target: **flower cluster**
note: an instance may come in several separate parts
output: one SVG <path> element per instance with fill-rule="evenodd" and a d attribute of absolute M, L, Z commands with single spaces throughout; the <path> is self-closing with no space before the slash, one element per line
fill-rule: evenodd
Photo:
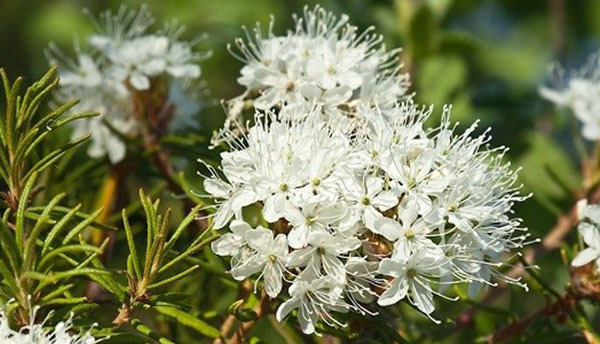
<path fill-rule="evenodd" d="M 231 256 L 231 275 L 238 280 L 253 277 L 263 280 L 265 290 L 271 298 L 279 297 L 286 284 L 289 297 L 278 309 L 277 318 L 281 320 L 294 309 L 298 309 L 298 319 L 304 333 L 313 333 L 318 318 L 330 325 L 338 324 L 333 313 L 353 311 L 363 314 L 376 313 L 372 303 L 388 306 L 406 299 L 433 320 L 434 296 L 450 299 L 442 293 L 446 286 L 456 283 L 470 284 L 471 293 L 475 293 L 481 286 L 494 285 L 493 278 L 516 284 L 521 283 L 497 271 L 506 259 L 505 253 L 523 246 L 528 235 L 520 225 L 520 219 L 511 218 L 513 203 L 524 200 L 515 185 L 517 174 L 503 160 L 504 148 L 488 149 L 489 135 L 472 136 L 477 124 L 459 135 L 449 121 L 449 108 L 445 108 L 441 126 L 427 130 L 424 125 L 433 109 L 405 102 L 387 109 L 364 108 L 367 122 L 350 132 L 330 121 L 323 121 L 321 109 L 317 106 L 307 112 L 300 107 L 285 110 L 298 112 L 282 116 L 271 112 L 257 112 L 254 124 L 242 138 L 231 133 L 225 137 L 231 149 L 223 153 L 220 170 L 208 167 L 210 174 L 204 182 L 205 189 L 217 202 L 213 222 L 216 229 L 229 225 L 230 230 L 212 245 L 213 251 L 220 256 Z M 260 220 L 253 219 L 245 209 L 260 209 Z"/>
<path fill-rule="evenodd" d="M 567 75 L 562 68 L 557 66 L 553 70 L 555 82 L 554 88 L 544 87 L 540 88 L 540 94 L 545 98 L 561 107 L 569 108 L 582 125 L 582 134 L 586 139 L 594 141 L 600 139 L 600 96 L 600 55 L 595 54 L 591 57 L 586 65 L 579 70 L 574 71 Z"/>
<path fill-rule="evenodd" d="M 600 205 L 588 205 L 586 201 L 582 201 L 578 206 L 579 216 L 580 222 L 578 226 L 578 230 L 583 239 L 583 240 L 588 247 L 581 251 L 572 261 L 572 266 L 579 267 L 595 261 L 599 274 L 600 272 L 600 233 L 599 229 L 600 223 Z"/>
<path fill-rule="evenodd" d="M 200 77 L 200 68 L 197 64 L 205 55 L 193 51 L 196 41 L 189 42 L 179 40 L 184 29 L 174 24 L 165 25 L 163 29 L 155 33 L 148 32 L 154 20 L 146 6 L 142 6 L 139 11 L 127 10 L 123 5 L 116 14 L 108 11 L 101 14 L 99 20 L 92 18 L 97 33 L 89 37 L 87 42 L 91 52 L 84 52 L 77 44 L 75 48 L 77 56 L 75 61 L 63 53 L 52 43 L 46 53 L 50 62 L 61 66 L 60 74 L 61 98 L 68 99 L 81 99 L 78 109 L 100 111 L 101 116 L 75 122 L 74 136 L 91 133 L 93 141 L 87 153 L 92 157 L 108 156 L 112 163 L 117 163 L 125 157 L 126 147 L 122 137 L 135 135 L 139 128 L 133 113 L 135 104 L 131 94 L 148 91 L 160 81 L 165 81 L 171 103 L 188 103 L 192 96 L 181 98 L 181 90 L 188 88 L 191 81 Z"/>
<path fill-rule="evenodd" d="M 265 38 L 260 27 L 256 27 L 253 34 L 247 32 L 247 40 L 240 39 L 236 40 L 237 50 L 230 49 L 233 55 L 245 64 L 238 79 L 239 83 L 247 88 L 245 94 L 231 102 L 227 127 L 232 124 L 243 125 L 243 121 L 239 118 L 244 101 L 248 98 L 253 98 L 253 106 L 257 109 L 266 110 L 274 107 L 299 106 L 307 110 L 317 104 L 325 118 L 345 124 L 361 117 L 361 106 L 372 106 L 376 103 L 381 108 L 389 109 L 399 98 L 407 98 L 408 75 L 400 72 L 401 66 L 398 55 L 400 49 L 388 51 L 382 43 L 383 38 L 373 33 L 372 26 L 361 34 L 356 27 L 348 24 L 348 17 L 344 15 L 338 18 L 317 5 L 313 10 L 305 8 L 303 17 L 294 16 L 295 29 L 288 31 L 286 35 L 280 36 L 273 34 L 273 20 Z"/>
<path fill-rule="evenodd" d="M 0 310 L 0 343 L 7 344 L 95 344 L 101 341 L 94 338 L 89 332 L 77 335 L 71 333 L 72 321 L 59 322 L 53 329 L 48 329 L 44 328 L 44 322 L 37 324 L 33 323 L 38 309 L 34 308 L 30 316 L 31 322 L 29 325 L 23 327 L 18 331 L 11 329 L 9 325 L 9 319 L 5 313 L 4 309 Z"/>

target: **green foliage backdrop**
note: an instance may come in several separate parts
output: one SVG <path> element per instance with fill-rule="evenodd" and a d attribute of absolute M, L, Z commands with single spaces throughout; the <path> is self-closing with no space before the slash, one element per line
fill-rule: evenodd
<path fill-rule="evenodd" d="M 492 144 L 510 146 L 508 158 L 523 169 L 520 175 L 526 193 L 533 192 L 536 196 L 517 206 L 517 213 L 534 236 L 541 238 L 554 226 L 557 216 L 567 212 L 574 202 L 581 183 L 579 164 L 573 139 L 576 125 L 567 113 L 557 111 L 539 96 L 537 88 L 547 80 L 547 65 L 556 60 L 575 66 L 583 62 L 585 56 L 600 46 L 600 2 L 592 0 L 572 1 L 561 0 L 535 1 L 485 0 L 395 0 L 320 1 L 327 10 L 350 15 L 350 21 L 362 28 L 372 25 L 385 36 L 387 47 L 401 46 L 406 69 L 411 72 L 412 86 L 419 102 L 435 104 L 438 117 L 443 104 L 453 103 L 453 118 L 467 125 L 476 119 L 481 119 L 481 128 L 492 127 Z M 251 26 L 258 21 L 266 24 L 273 13 L 279 28 L 290 27 L 292 13 L 300 12 L 304 4 L 314 5 L 316 1 L 244 0 L 209 1 L 170 1 L 148 0 L 126 2 L 132 9 L 146 2 L 159 21 L 176 19 L 187 27 L 184 37 L 191 38 L 205 32 L 209 38 L 201 43 L 202 50 L 212 50 L 212 57 L 201 63 L 207 93 L 201 110 L 195 117 L 198 127 L 185 133 L 185 138 L 196 144 L 182 148 L 175 143 L 170 147 L 176 160 L 179 154 L 217 157 L 205 147 L 213 131 L 221 126 L 225 114 L 218 100 L 231 98 L 243 92 L 236 82 L 241 64 L 227 52 L 226 45 L 242 34 L 241 25 Z M 51 40 L 63 47 L 70 47 L 74 37 L 84 37 L 93 29 L 81 10 L 85 6 L 95 13 L 121 5 L 120 1 L 6 0 L 0 2 L 0 63 L 11 77 L 22 75 L 28 85 L 49 68 L 43 52 Z M 457 330 L 456 323 L 469 314 L 464 303 L 444 303 L 437 313 L 448 322 L 437 326 L 403 306 L 417 328 L 407 328 L 406 337 L 415 342 L 465 343 L 486 335 L 514 320 L 535 312 L 547 303 L 544 293 L 528 293 L 516 287 L 500 295 L 483 310 L 473 305 L 477 311 L 472 321 Z M 195 316 L 217 327 L 231 302 L 236 300 L 237 286 L 223 272 L 228 268 L 206 249 L 198 260 L 200 267 L 190 278 L 193 282 L 176 284 L 179 290 L 194 295 L 189 302 L 209 310 Z M 71 194 L 64 202 L 74 205 L 76 200 L 89 205 L 97 204 L 104 179 L 96 165 L 80 165 L 78 172 L 87 182 L 78 184 L 67 178 L 47 191 L 48 198 L 69 185 Z M 558 247 L 541 256 L 537 261 L 544 281 L 561 292 L 570 278 Z M 136 199 L 138 185 L 154 186 L 149 192 L 152 197 L 160 196 L 165 204 L 178 204 L 178 195 L 165 190 L 163 183 L 155 171 L 137 171 L 129 191 L 130 199 Z M 558 331 L 562 324 L 552 318 L 536 320 L 522 336 L 522 342 L 562 342 L 556 333 L 569 337 L 571 333 Z M 307 341 L 265 318 L 252 332 L 267 343 Z M 157 319 L 148 320 L 168 332 L 180 343 L 203 342 L 196 334 L 212 330 L 196 324 L 196 332 L 177 327 L 170 323 L 161 324 Z M 196 165 L 180 157 L 177 168 L 181 169 L 190 184 L 194 186 Z M 600 328 L 600 312 L 590 305 L 587 311 L 593 324 Z M 175 205 L 172 223 L 177 224 L 186 216 L 183 208 Z M 55 147 L 67 143 L 67 135 L 54 135 Z M 110 225 L 121 225 L 121 216 L 117 213 L 105 222 Z M 115 261 L 126 260 L 126 251 L 116 254 L 114 266 L 123 266 Z M 66 172 L 57 167 L 52 172 L 58 180 Z M 533 290 L 540 289 L 539 283 L 526 276 Z M 577 242 L 574 230 L 566 241 L 572 243 Z M 185 246 L 193 241 L 184 234 Z M 127 240 L 123 234 L 117 234 L 117 240 Z M 84 159 L 80 153 L 71 159 Z"/>

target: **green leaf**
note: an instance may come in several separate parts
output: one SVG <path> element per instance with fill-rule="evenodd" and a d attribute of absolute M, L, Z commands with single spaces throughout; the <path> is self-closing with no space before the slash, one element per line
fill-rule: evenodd
<path fill-rule="evenodd" d="M 169 240 L 166 246 L 167 250 L 171 249 L 183 232 L 191 222 L 195 220 L 201 208 L 201 204 L 192 209 L 188 215 L 184 218 Z"/>
<path fill-rule="evenodd" d="M 169 316 L 176 319 L 180 324 L 187 326 L 195 330 L 199 333 L 205 336 L 212 338 L 218 338 L 220 335 L 220 331 L 216 328 L 197 318 L 193 316 L 186 312 L 181 311 L 175 308 L 169 307 L 155 306 L 157 307 L 152 307 L 162 314 Z"/>
<path fill-rule="evenodd" d="M 38 269 L 42 270 L 43 267 L 55 257 L 62 254 L 67 253 L 87 252 L 91 252 L 101 254 L 102 252 L 100 248 L 92 245 L 85 245 L 75 244 L 73 245 L 67 245 L 59 247 L 51 251 L 44 255 L 38 265 Z"/>
<path fill-rule="evenodd" d="M 47 251 L 52 243 L 54 239 L 62 230 L 70 220 L 74 217 L 77 212 L 81 209 L 82 205 L 80 203 L 63 216 L 59 222 L 55 224 L 44 241 L 41 254 L 44 255 Z"/>
<path fill-rule="evenodd" d="M 137 319 L 132 319 L 131 321 L 130 319 L 130 324 L 138 331 L 143 334 L 148 336 L 157 341 L 161 344 L 175 344 L 175 343 L 155 332 L 146 325 L 141 321 Z"/>
<path fill-rule="evenodd" d="M 24 263 L 25 269 L 33 269 L 35 251 L 34 253 L 36 244 L 41 232 L 45 225 L 49 223 L 49 215 L 52 210 L 66 195 L 65 193 L 61 193 L 53 198 L 46 207 L 40 216 L 26 240 L 26 244 L 24 254 Z"/>
<path fill-rule="evenodd" d="M 55 298 L 46 302 L 43 302 L 39 305 L 46 306 L 65 305 L 76 304 L 80 304 L 84 302 L 88 302 L 86 297 L 77 297 L 75 298 Z"/>
<path fill-rule="evenodd" d="M 147 288 L 152 289 L 159 288 L 166 285 L 174 282 L 185 277 L 193 272 L 199 268 L 200 266 L 196 265 L 189 268 L 184 271 L 169 278 L 163 280 L 152 284 Z"/>
<path fill-rule="evenodd" d="M 131 228 L 128 221 L 127 217 L 127 213 L 124 208 L 122 212 L 122 217 L 125 231 L 130 253 L 131 259 L 135 274 L 136 277 L 139 281 L 142 277 L 142 270 L 140 266 L 140 261 L 138 257 L 136 247 Z"/>
<path fill-rule="evenodd" d="M 103 209 L 104 208 L 100 208 L 85 219 L 71 230 L 65 237 L 62 241 L 63 245 L 68 243 L 70 241 L 82 231 L 86 228 L 102 213 Z"/>
<path fill-rule="evenodd" d="M 19 252 L 23 252 L 24 239 L 25 235 L 25 211 L 27 207 L 27 203 L 31 192 L 38 175 L 38 173 L 34 172 L 29 179 L 28 179 L 20 199 L 17 211 L 16 219 L 15 230 L 16 241 Z"/>

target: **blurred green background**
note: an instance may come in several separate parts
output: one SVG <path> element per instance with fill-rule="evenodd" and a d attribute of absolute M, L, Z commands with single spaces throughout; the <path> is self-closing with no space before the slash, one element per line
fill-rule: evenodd
<path fill-rule="evenodd" d="M 580 185 L 578 160 L 573 139 L 576 127 L 568 113 L 556 111 L 538 95 L 538 87 L 547 81 L 547 65 L 557 60 L 568 67 L 581 65 L 588 54 L 600 47 L 600 1 L 524 0 L 400 0 L 394 1 L 340 0 L 318 2 L 328 9 L 349 15 L 352 23 L 363 28 L 374 25 L 389 47 L 403 46 L 406 69 L 410 74 L 418 102 L 435 104 L 439 116 L 443 104 L 453 104 L 453 118 L 467 125 L 477 119 L 481 119 L 481 129 L 492 127 L 493 144 L 510 146 L 509 158 L 515 166 L 523 166 L 521 177 L 525 193 L 532 192 L 536 195 L 516 209 L 535 237 L 542 237 L 554 224 L 557 215 L 567 210 L 574 201 L 573 193 Z M 210 37 L 199 45 L 201 50 L 212 50 L 213 56 L 202 63 L 202 73 L 212 100 L 228 99 L 242 93 L 235 80 L 242 64 L 227 53 L 226 45 L 242 34 L 241 25 L 252 26 L 259 20 L 265 28 L 272 13 L 276 19 L 275 31 L 281 33 L 291 26 L 291 14 L 300 12 L 305 3 L 312 7 L 316 2 L 269 0 L 175 1 L 125 1 L 132 9 L 146 2 L 159 22 L 175 19 L 187 26 L 186 39 L 205 33 Z M 86 7 L 96 14 L 105 9 L 117 9 L 121 1 L 94 1 L 2 0 L 0 4 L 0 64 L 12 76 L 21 75 L 30 81 L 40 76 L 48 66 L 43 51 L 51 40 L 71 54 L 73 39 L 92 33 L 92 25 L 80 9 Z M 506 317 L 489 312 L 480 312 L 473 325 L 457 333 L 448 325 L 437 327 L 425 319 L 416 317 L 433 341 L 470 342 L 506 323 Z M 534 312 L 545 303 L 540 293 L 528 293 L 515 287 L 496 301 L 495 306 L 520 316 Z M 562 291 L 568 280 L 568 273 L 557 250 L 546 255 L 538 263 L 545 280 Z M 223 110 L 217 101 L 208 101 L 198 117 L 201 132 L 206 137 L 223 122 Z M 538 342 L 560 342 L 546 324 L 528 329 Z M 438 317 L 453 319 L 469 305 L 444 303 L 438 312 Z M 600 320 L 597 314 L 592 320 L 597 327 Z M 575 234 L 570 233 L 569 242 L 575 243 Z M 233 299 L 222 300 L 223 307 Z"/>

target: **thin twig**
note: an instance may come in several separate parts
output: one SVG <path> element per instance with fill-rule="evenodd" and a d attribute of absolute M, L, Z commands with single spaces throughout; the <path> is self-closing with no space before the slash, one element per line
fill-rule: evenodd
<path fill-rule="evenodd" d="M 575 307 L 577 300 L 573 295 L 567 293 L 550 304 L 520 320 L 501 329 L 486 338 L 485 342 L 489 344 L 507 342 L 512 338 L 520 334 L 527 329 L 534 320 L 541 317 L 552 317 L 570 313 Z"/>

